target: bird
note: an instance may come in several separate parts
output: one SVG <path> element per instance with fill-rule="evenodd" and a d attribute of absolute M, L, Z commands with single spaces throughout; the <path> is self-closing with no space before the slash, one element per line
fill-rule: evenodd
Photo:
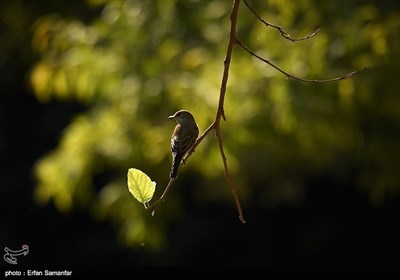
<path fill-rule="evenodd" d="M 172 180 L 177 178 L 180 165 L 185 156 L 189 153 L 196 142 L 198 136 L 199 130 L 195 120 L 193 116 L 189 111 L 185 110 L 180 110 L 167 118 L 174 119 L 177 124 L 175 128 L 171 137 L 172 166 L 171 168 L 170 177 Z"/>

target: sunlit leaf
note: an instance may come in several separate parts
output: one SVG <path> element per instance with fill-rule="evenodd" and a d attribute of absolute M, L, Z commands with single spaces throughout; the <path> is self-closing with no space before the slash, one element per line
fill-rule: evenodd
<path fill-rule="evenodd" d="M 155 191 L 155 187 L 156 183 L 152 181 L 145 173 L 139 170 L 131 167 L 128 171 L 128 186 L 129 190 L 134 197 L 147 208 L 147 204 L 152 198 Z"/>

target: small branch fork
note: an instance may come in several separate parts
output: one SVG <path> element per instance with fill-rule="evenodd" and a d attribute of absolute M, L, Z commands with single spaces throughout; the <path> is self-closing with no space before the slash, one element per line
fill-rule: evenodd
<path fill-rule="evenodd" d="M 236 43 L 247 52 L 253 56 L 274 68 L 283 74 L 288 78 L 304 82 L 321 83 L 335 82 L 338 81 L 347 79 L 353 76 L 358 73 L 367 69 L 367 67 L 365 67 L 361 70 L 355 71 L 353 71 L 342 76 L 330 79 L 325 79 L 321 80 L 317 79 L 307 79 L 295 76 L 283 70 L 282 69 L 271 62 L 270 61 L 263 58 L 252 51 L 241 42 L 238 40 L 236 40 Z"/>
<path fill-rule="evenodd" d="M 304 82 L 319 83 L 323 83 L 334 82 L 347 79 L 353 76 L 358 73 L 367 69 L 367 67 L 365 67 L 361 70 L 351 72 L 340 77 L 329 79 L 322 79 L 324 80 L 316 79 L 307 79 L 295 76 L 283 70 L 279 67 L 274 64 L 270 61 L 258 55 L 252 51 L 240 41 L 236 39 L 235 43 L 239 45 L 243 49 L 251 55 L 274 68 L 283 74 L 288 78 Z M 256 12 L 249 4 L 247 0 L 243 0 L 247 7 L 259 21 L 260 21 L 267 27 L 271 27 L 279 31 L 282 37 L 286 39 L 295 43 L 301 41 L 309 39 L 317 35 L 320 30 L 319 28 L 314 32 L 302 38 L 292 38 L 289 34 L 284 31 L 282 27 L 272 24 L 266 21 L 259 16 Z"/>
<path fill-rule="evenodd" d="M 224 168 L 224 176 L 231 191 L 236 205 L 240 220 L 242 223 L 246 223 L 243 214 L 242 209 L 235 185 L 233 184 L 231 176 L 229 172 L 227 161 L 224 150 L 220 126 L 221 119 L 226 120 L 224 109 L 224 103 L 226 91 L 226 86 L 228 81 L 230 64 L 234 45 L 236 44 L 239 46 L 251 55 L 269 65 L 286 76 L 288 78 L 304 82 L 321 83 L 333 82 L 347 79 L 367 69 L 366 67 L 359 71 L 354 71 L 336 78 L 320 80 L 316 79 L 307 79 L 295 76 L 283 70 L 268 60 L 258 55 L 252 51 L 236 38 L 236 30 L 238 10 L 241 0 L 233 0 L 232 10 L 230 16 L 231 25 L 230 28 L 230 34 L 228 43 L 226 56 L 224 60 L 224 68 L 220 90 L 218 106 L 215 118 L 211 125 L 209 126 L 197 140 L 195 144 L 181 162 L 185 162 L 190 155 L 194 152 L 196 147 L 201 143 L 210 132 L 214 130 L 217 140 L 218 145 Z M 271 27 L 279 31 L 282 37 L 293 42 L 303 41 L 314 37 L 319 31 L 319 29 L 312 33 L 302 38 L 292 38 L 280 27 L 267 22 L 260 17 L 248 3 L 247 0 L 243 0 L 248 8 L 254 15 L 258 19 L 267 27 Z M 167 194 L 175 180 L 171 178 L 163 194 L 149 209 L 152 215 L 154 215 L 156 209 L 159 204 L 164 201 Z"/>
<path fill-rule="evenodd" d="M 272 24 L 266 21 L 259 16 L 252 7 L 248 4 L 247 0 L 244 0 L 244 2 L 249 10 L 252 12 L 255 17 L 259 20 L 267 27 L 271 27 L 278 30 L 280 33 L 282 37 L 295 43 L 296 42 L 303 41 L 315 36 L 321 30 L 319 29 L 318 29 L 314 32 L 302 38 L 291 38 L 289 34 L 284 31 L 282 27 Z"/>

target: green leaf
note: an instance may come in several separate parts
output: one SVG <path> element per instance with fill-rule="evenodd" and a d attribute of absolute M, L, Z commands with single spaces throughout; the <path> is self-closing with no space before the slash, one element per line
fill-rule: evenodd
<path fill-rule="evenodd" d="M 148 202 L 152 199 L 155 189 L 156 183 L 152 181 L 145 173 L 140 170 L 131 167 L 128 171 L 128 188 L 131 193 L 139 202 L 144 204 L 145 208 L 148 208 Z"/>

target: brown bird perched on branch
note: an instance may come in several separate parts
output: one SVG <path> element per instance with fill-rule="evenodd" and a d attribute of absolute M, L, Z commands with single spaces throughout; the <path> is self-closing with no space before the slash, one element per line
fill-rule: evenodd
<path fill-rule="evenodd" d="M 197 125 L 193 116 L 189 111 L 185 110 L 180 110 L 173 115 L 168 117 L 170 119 L 174 119 L 177 123 L 171 138 L 171 150 L 173 158 L 172 161 L 172 166 L 170 176 L 171 180 L 177 178 L 179 168 L 182 160 L 188 152 L 190 152 L 192 148 L 196 142 L 198 136 L 199 130 Z"/>

